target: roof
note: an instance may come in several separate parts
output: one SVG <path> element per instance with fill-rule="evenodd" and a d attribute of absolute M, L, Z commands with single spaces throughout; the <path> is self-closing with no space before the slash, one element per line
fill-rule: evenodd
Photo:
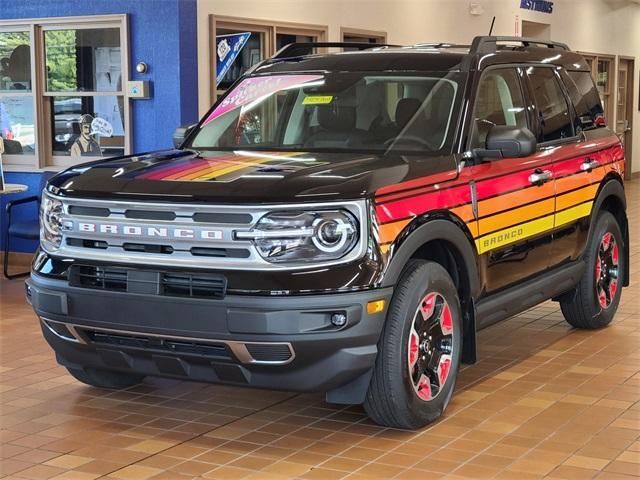
<path fill-rule="evenodd" d="M 268 73 L 302 71 L 401 71 L 465 71 L 485 68 L 490 65 L 509 64 L 548 64 L 562 66 L 571 70 L 588 70 L 588 65 L 582 56 L 572 51 L 564 44 L 523 38 L 507 37 L 476 37 L 471 46 L 444 44 L 422 44 L 410 46 L 393 46 L 389 45 L 328 43 L 300 44 L 292 44 L 285 47 L 273 57 L 255 67 L 254 73 Z M 310 53 L 314 47 L 352 47 L 360 50 L 335 53 Z"/>

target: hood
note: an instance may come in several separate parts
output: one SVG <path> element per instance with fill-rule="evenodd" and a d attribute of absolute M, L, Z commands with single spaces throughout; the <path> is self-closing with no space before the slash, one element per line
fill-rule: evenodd
<path fill-rule="evenodd" d="M 455 171 L 456 163 L 454 156 L 388 156 L 353 153 L 223 151 L 198 153 L 186 150 L 170 150 L 98 161 L 72 167 L 50 180 L 48 188 L 58 194 L 73 197 L 212 203 L 266 203 L 335 201 L 368 197 L 381 187 L 432 174 Z"/>

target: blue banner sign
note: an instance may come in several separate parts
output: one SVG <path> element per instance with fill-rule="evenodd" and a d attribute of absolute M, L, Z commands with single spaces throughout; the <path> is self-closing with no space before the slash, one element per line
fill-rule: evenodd
<path fill-rule="evenodd" d="M 551 14 L 553 11 L 553 3 L 555 3 L 551 1 L 539 0 L 521 0 L 520 8 L 545 13 Z"/>
<path fill-rule="evenodd" d="M 220 35 L 216 36 L 216 85 L 218 85 L 225 75 L 249 39 L 251 34 L 250 32 L 243 32 L 243 33 Z"/>

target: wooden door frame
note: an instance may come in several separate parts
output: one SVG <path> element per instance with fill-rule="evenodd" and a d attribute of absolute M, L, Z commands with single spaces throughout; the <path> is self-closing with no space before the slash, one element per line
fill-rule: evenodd
<path fill-rule="evenodd" d="M 210 104 L 214 103 L 217 98 L 215 62 L 216 58 L 216 33 L 218 28 L 259 32 L 264 34 L 263 55 L 265 59 L 273 55 L 276 49 L 276 33 L 281 33 L 311 36 L 316 36 L 320 42 L 326 41 L 328 37 L 328 25 L 322 25 L 249 18 L 209 14 L 208 69 Z"/>
<path fill-rule="evenodd" d="M 620 61 L 625 61 L 629 62 L 629 67 L 627 71 L 627 96 L 626 100 L 627 104 L 627 115 L 629 118 L 629 129 L 630 127 L 629 139 L 625 138 L 625 179 L 631 180 L 633 168 L 633 143 L 634 127 L 633 122 L 636 106 L 634 100 L 635 83 L 637 80 L 635 74 L 636 64 L 635 57 L 620 55 L 616 64 L 616 87 L 614 103 L 617 111 L 618 89 L 618 81 L 619 65 Z M 618 120 L 616 117 L 616 127 Z"/>
<path fill-rule="evenodd" d="M 344 42 L 345 36 L 352 36 L 366 38 L 375 38 L 380 40 L 380 42 L 375 42 L 384 44 L 387 43 L 387 31 L 382 31 L 372 30 L 357 28 L 346 27 L 340 26 L 340 41 Z"/>

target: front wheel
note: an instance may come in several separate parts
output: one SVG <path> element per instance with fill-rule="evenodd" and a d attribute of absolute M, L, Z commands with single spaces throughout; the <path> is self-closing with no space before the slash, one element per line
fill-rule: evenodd
<path fill-rule="evenodd" d="M 447 271 L 437 263 L 424 261 L 412 261 L 406 268 L 396 288 L 387 316 L 385 326 L 378 345 L 379 351 L 364 405 L 367 414 L 377 423 L 391 427 L 414 429 L 421 427 L 437 419 L 447 406 L 452 395 L 460 362 L 462 343 L 462 317 L 460 304 L 455 286 Z"/>
<path fill-rule="evenodd" d="M 602 328 L 611 322 L 616 311 L 620 300 L 622 281 L 627 263 L 624 253 L 623 235 L 616 219 L 611 213 L 605 211 L 599 214 L 594 229 L 594 235 L 590 238 L 585 251 L 586 270 L 577 286 L 571 291 L 560 298 L 560 305 L 563 314 L 568 323 L 577 328 L 588 329 Z"/>

